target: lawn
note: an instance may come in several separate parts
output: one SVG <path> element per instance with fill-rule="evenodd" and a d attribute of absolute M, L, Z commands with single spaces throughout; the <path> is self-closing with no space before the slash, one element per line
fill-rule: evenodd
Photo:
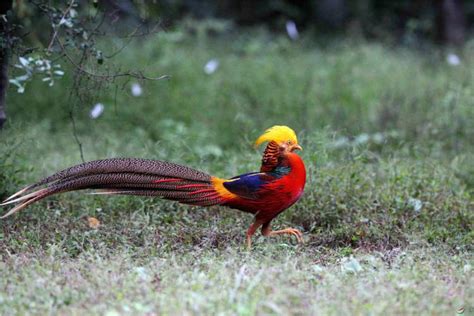
<path fill-rule="evenodd" d="M 302 246 L 288 237 L 270 238 L 256 237 L 251 252 L 244 248 L 245 231 L 253 218 L 247 214 L 219 207 L 199 208 L 156 199 L 132 197 L 106 197 L 75 193 L 53 196 L 0 223 L 0 314 L 81 314 L 119 315 L 123 314 L 170 315 L 197 314 L 247 315 L 286 314 L 441 315 L 474 314 L 473 242 L 474 204 L 474 92 L 472 84 L 474 61 L 468 47 L 458 52 L 462 65 L 454 66 L 446 62 L 446 52 L 436 47 L 416 49 L 354 39 L 315 41 L 309 34 L 297 42 L 259 30 L 249 30 L 247 34 L 196 35 L 179 29 L 134 42 L 101 68 L 117 62 L 124 69 L 142 69 L 150 76 L 170 75 L 168 80 L 136 82 L 132 80 L 111 83 L 83 82 L 80 101 L 70 97 L 71 71 L 50 88 L 38 79 L 28 84 L 23 95 L 11 87 L 8 96 L 9 123 L 0 134 L 0 199 L 37 179 L 81 161 L 80 142 L 85 160 L 113 157 L 136 157 L 175 161 L 225 178 L 258 169 L 262 152 L 251 146 L 256 137 L 271 125 L 285 124 L 298 131 L 309 178 L 302 200 L 274 220 L 274 227 L 296 227 L 303 231 L 305 242 Z M 104 104 L 104 113 L 95 120 L 88 114 L 96 102 Z M 216 71 L 207 75 L 203 68 L 211 58 L 220 62 Z M 135 97 L 129 88 L 139 82 L 144 94 Z M 94 228 L 88 225 L 88 217 L 98 218 L 101 226 Z M 102 42 L 105 51 L 122 43 Z"/>

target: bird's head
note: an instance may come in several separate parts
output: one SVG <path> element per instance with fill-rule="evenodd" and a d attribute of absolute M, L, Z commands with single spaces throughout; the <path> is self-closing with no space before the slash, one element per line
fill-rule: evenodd
<path fill-rule="evenodd" d="M 285 153 L 292 152 L 296 150 L 302 150 L 302 147 L 298 143 L 296 133 L 290 128 L 286 126 L 276 125 L 266 130 L 256 141 L 255 144 L 256 147 L 260 145 L 265 142 L 275 142 L 279 147 L 281 152 Z"/>

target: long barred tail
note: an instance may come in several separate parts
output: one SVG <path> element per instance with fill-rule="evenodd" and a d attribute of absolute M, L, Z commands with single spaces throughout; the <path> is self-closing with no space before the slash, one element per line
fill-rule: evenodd
<path fill-rule="evenodd" d="M 193 205 L 207 206 L 221 204 L 226 202 L 226 195 L 221 192 L 219 184 L 221 179 L 213 177 L 207 174 L 188 167 L 164 161 L 129 158 L 116 158 L 88 162 L 65 169 L 19 191 L 8 198 L 1 205 L 18 204 L 1 218 L 9 216 L 33 203 L 51 195 L 64 192 L 87 189 L 100 189 L 99 194 L 115 195 L 119 194 L 149 196 L 157 196 L 167 199 Z"/>

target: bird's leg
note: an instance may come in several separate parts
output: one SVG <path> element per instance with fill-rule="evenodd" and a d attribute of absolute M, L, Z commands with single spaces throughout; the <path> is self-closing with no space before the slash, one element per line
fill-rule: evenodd
<path fill-rule="evenodd" d="M 252 237 L 257 229 L 264 223 L 258 220 L 255 220 L 254 223 L 251 224 L 247 231 L 246 238 L 247 249 L 250 250 L 251 248 L 251 241 Z"/>
<path fill-rule="evenodd" d="M 298 230 L 293 228 L 288 228 L 280 230 L 274 231 L 271 230 L 270 222 L 268 222 L 263 224 L 262 229 L 262 235 L 267 237 L 280 235 L 285 234 L 296 236 L 298 243 L 303 243 L 304 241 L 302 237 L 302 233 Z"/>

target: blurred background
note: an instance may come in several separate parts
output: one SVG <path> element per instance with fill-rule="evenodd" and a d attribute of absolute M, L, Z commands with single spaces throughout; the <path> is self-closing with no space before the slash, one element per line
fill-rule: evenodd
<path fill-rule="evenodd" d="M 297 32 L 290 30 L 314 31 L 316 36 L 325 36 L 339 34 L 353 36 L 358 35 L 367 38 L 416 45 L 417 40 L 427 40 L 445 44 L 463 44 L 466 38 L 467 30 L 471 27 L 474 10 L 474 3 L 470 1 L 450 0 L 383 1 L 371 0 L 348 1 L 344 0 L 296 1 L 271 0 L 267 1 L 202 1 L 125 1 L 104 1 L 105 9 L 112 11 L 123 19 L 148 20 L 158 17 L 168 26 L 174 25 L 185 17 L 193 17 L 197 19 L 224 19 L 238 26 L 263 26 L 274 32 L 282 32 L 286 26 L 289 36 L 293 38 L 297 36 Z"/>
<path fill-rule="evenodd" d="M 0 60 L 2 64 L 2 84 L 0 90 L 0 126 L 9 111 L 13 117 L 18 113 L 24 118 L 47 119 L 54 125 L 71 122 L 71 106 L 78 117 L 91 111 L 89 107 L 99 103 L 93 116 L 108 112 L 113 102 L 114 118 L 126 112 L 126 120 L 135 115 L 147 121 L 139 110 L 133 111 L 122 103 L 144 103 L 156 110 L 171 110 L 166 117 L 187 125 L 212 122 L 218 130 L 232 121 L 248 131 L 282 120 L 302 130 L 327 128 L 352 138 L 363 132 L 388 131 L 413 135 L 436 133 L 471 133 L 465 112 L 459 114 L 457 106 L 441 108 L 452 113 L 437 113 L 435 118 L 428 118 L 433 100 L 418 103 L 417 98 L 437 99 L 437 105 L 442 98 L 436 95 L 441 85 L 457 98 L 463 97 L 456 90 L 467 84 L 471 74 L 469 65 L 472 43 L 469 35 L 474 19 L 474 2 L 451 0 L 427 1 L 326 0 L 316 1 L 152 1 L 115 0 L 98 1 L 2 1 L 0 12 L 4 18 L 1 25 L 2 41 Z M 58 106 L 58 111 L 42 111 L 40 93 L 49 86 L 51 92 L 69 96 L 66 102 L 48 102 L 49 110 Z M 27 97 L 34 95 L 37 102 L 30 111 L 21 111 Z M 444 119 L 449 121 L 449 128 L 420 124 Z M 190 109 L 209 106 L 212 112 L 201 112 L 198 118 Z M 193 97 L 172 100 L 176 93 Z M 228 144 L 232 136 L 212 143 Z M 120 101 L 130 95 L 142 98 Z M 5 100 L 9 81 L 10 101 Z"/>
<path fill-rule="evenodd" d="M 404 1 L 363 0 L 353 1 L 340 0 L 296 1 L 272 0 L 255 2 L 251 1 L 204 1 L 182 0 L 171 1 L 115 0 L 98 0 L 88 1 L 76 0 L 73 5 L 83 17 L 91 13 L 89 5 L 106 14 L 106 19 L 115 30 L 125 30 L 138 24 L 153 24 L 160 20 L 160 26 L 165 29 L 182 24 L 184 18 L 193 18 L 198 20 L 223 19 L 235 28 L 252 26 L 265 27 L 274 32 L 283 32 L 288 21 L 293 22 L 299 31 L 313 31 L 319 36 L 341 34 L 354 36 L 358 35 L 367 38 L 415 45 L 416 40 L 424 40 L 446 44 L 461 44 L 465 42 L 468 31 L 472 26 L 474 14 L 474 5 L 473 1 L 447 0 L 426 0 Z M 11 1 L 3 1 L 3 15 L 10 7 L 14 8 L 14 15 L 21 20 L 23 26 L 28 27 L 43 22 L 48 18 L 47 11 L 51 7 L 61 10 L 61 6 L 67 6 L 70 1 L 30 1 L 15 0 Z M 48 36 L 46 30 L 33 29 L 34 36 L 44 38 Z"/>

